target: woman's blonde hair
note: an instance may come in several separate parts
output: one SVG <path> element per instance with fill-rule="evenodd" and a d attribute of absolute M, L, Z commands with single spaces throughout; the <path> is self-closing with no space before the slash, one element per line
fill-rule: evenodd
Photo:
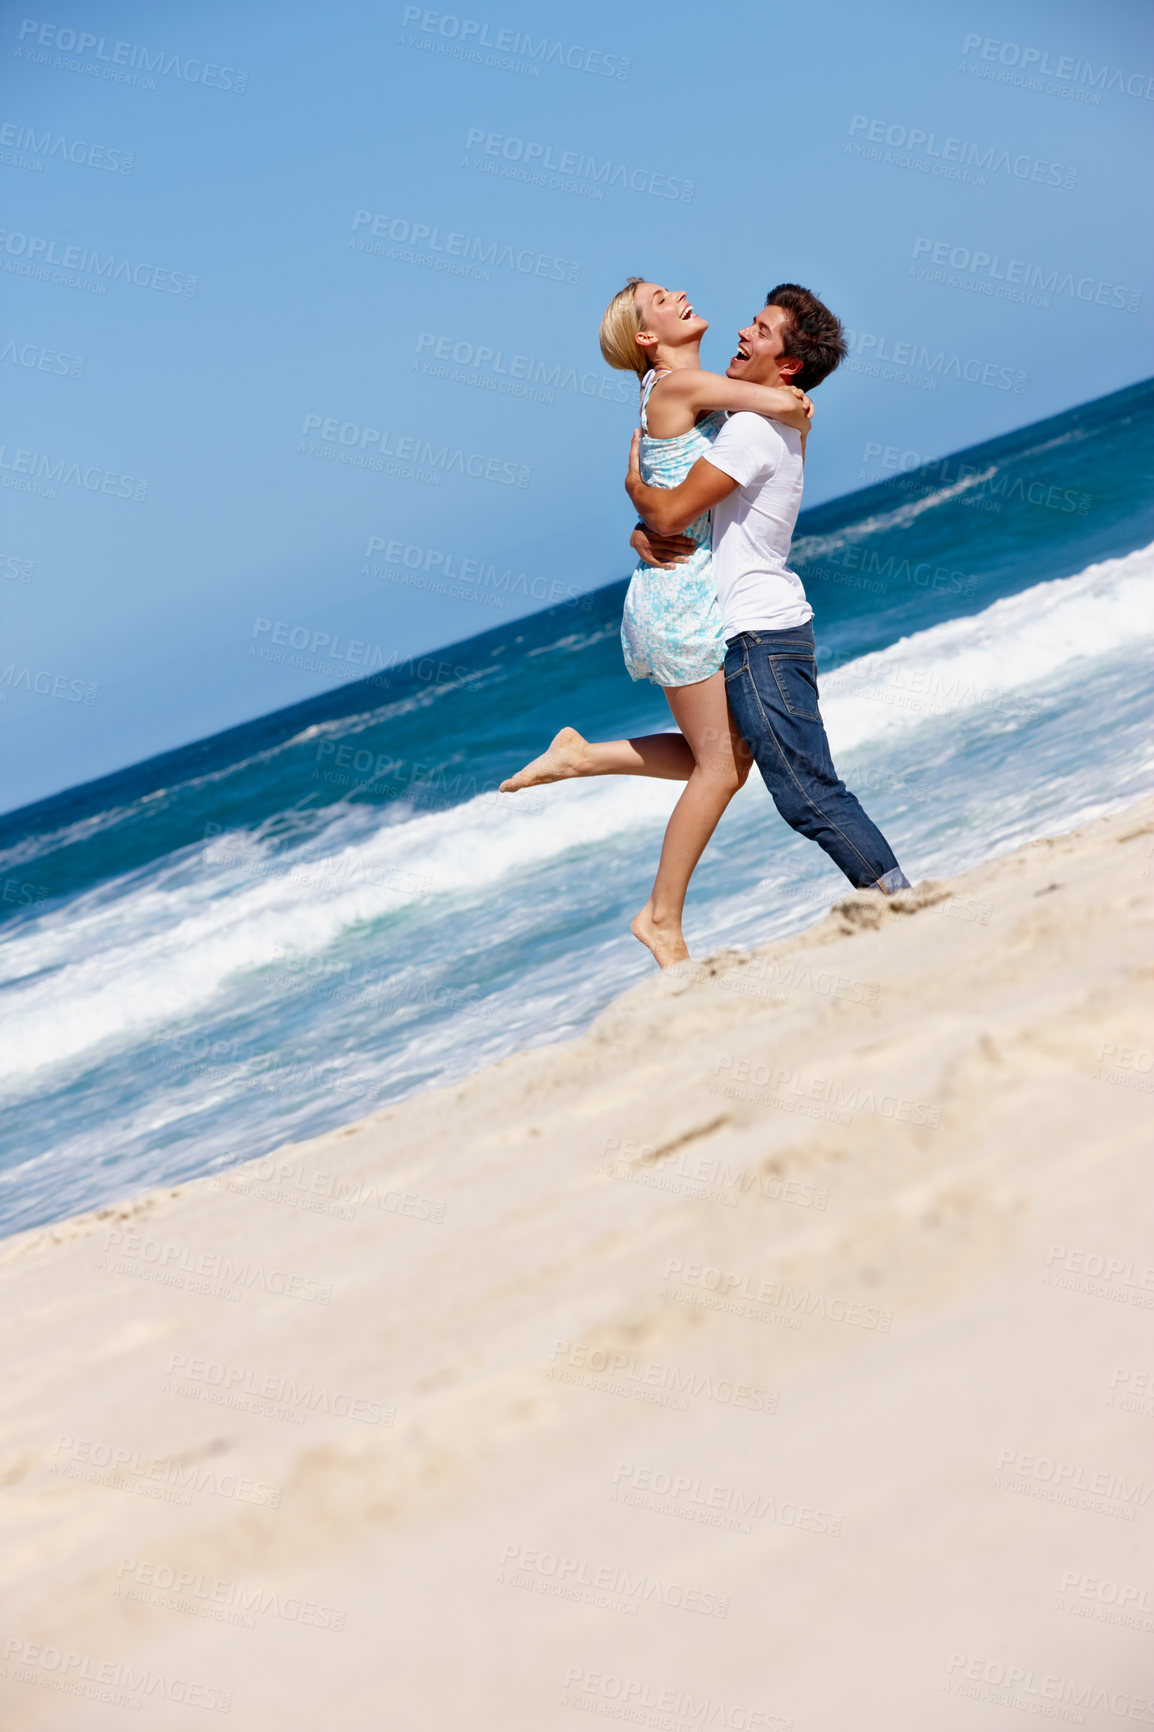
<path fill-rule="evenodd" d="M 650 367 L 651 361 L 645 350 L 635 340 L 644 325 L 635 297 L 636 287 L 647 279 L 631 276 L 622 290 L 613 297 L 602 318 L 600 329 L 600 350 L 607 364 L 618 370 L 633 371 L 642 379 Z"/>

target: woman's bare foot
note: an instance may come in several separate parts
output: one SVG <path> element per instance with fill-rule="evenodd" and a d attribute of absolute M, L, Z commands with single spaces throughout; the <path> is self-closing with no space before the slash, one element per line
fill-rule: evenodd
<path fill-rule="evenodd" d="M 583 775 L 588 742 L 572 727 L 564 727 L 557 733 L 546 752 L 536 758 L 510 778 L 500 783 L 500 792 L 513 792 L 534 786 Z"/>
<path fill-rule="evenodd" d="M 659 965 L 663 969 L 691 959 L 679 925 L 660 923 L 653 917 L 652 902 L 648 902 L 631 924 L 631 930 L 634 936 L 650 950 Z"/>

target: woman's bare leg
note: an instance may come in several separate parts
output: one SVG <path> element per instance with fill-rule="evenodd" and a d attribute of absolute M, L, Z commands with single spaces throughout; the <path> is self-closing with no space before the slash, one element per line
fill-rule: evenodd
<path fill-rule="evenodd" d="M 694 754 L 683 736 L 670 733 L 604 742 L 588 742 L 574 728 L 566 727 L 558 733 L 546 751 L 500 785 L 500 791 L 510 793 L 534 786 L 570 778 L 609 775 L 631 775 L 687 781 L 695 768 Z"/>
<path fill-rule="evenodd" d="M 725 808 L 747 777 L 752 762 L 746 744 L 734 725 L 727 702 L 724 676 L 720 671 L 701 683 L 665 690 L 668 703 L 694 759 L 694 767 L 667 825 L 657 876 L 648 902 L 632 923 L 633 934 L 649 948 L 662 968 L 689 959 L 681 928 L 682 912 L 689 880 Z"/>

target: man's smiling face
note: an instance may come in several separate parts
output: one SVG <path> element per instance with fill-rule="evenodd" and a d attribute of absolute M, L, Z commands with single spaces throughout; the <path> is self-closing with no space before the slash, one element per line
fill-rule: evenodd
<path fill-rule="evenodd" d="M 784 333 L 791 319 L 786 309 L 768 305 L 759 310 L 750 324 L 739 331 L 739 348 L 726 369 L 726 377 L 766 385 L 789 384 L 793 374 L 801 370 L 802 360 L 784 355 Z"/>

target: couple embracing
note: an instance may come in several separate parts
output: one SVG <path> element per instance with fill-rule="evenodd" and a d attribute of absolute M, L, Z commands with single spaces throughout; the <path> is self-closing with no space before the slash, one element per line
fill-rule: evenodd
<path fill-rule="evenodd" d="M 686 782 L 667 827 L 653 891 L 631 928 L 663 968 L 689 959 L 680 924 L 689 880 L 723 812 L 755 762 L 782 818 L 825 850 L 854 886 L 893 892 L 909 885 L 887 841 L 834 770 L 819 706 L 811 609 L 800 580 L 786 564 L 802 493 L 804 449 L 813 407 L 806 393 L 834 370 L 847 351 L 839 321 L 812 293 L 794 284 L 780 284 L 740 335 L 724 378 L 700 367 L 700 344 L 708 325 L 681 292 L 632 278 L 603 315 L 600 343 L 607 364 L 640 376 L 640 429 L 634 435 L 626 487 L 641 519 L 630 541 L 640 559 L 625 600 L 621 636 L 628 673 L 661 685 L 680 732 L 592 743 L 570 727 L 561 729 L 546 752 L 500 786 L 507 792 L 566 778 L 626 774 Z"/>

